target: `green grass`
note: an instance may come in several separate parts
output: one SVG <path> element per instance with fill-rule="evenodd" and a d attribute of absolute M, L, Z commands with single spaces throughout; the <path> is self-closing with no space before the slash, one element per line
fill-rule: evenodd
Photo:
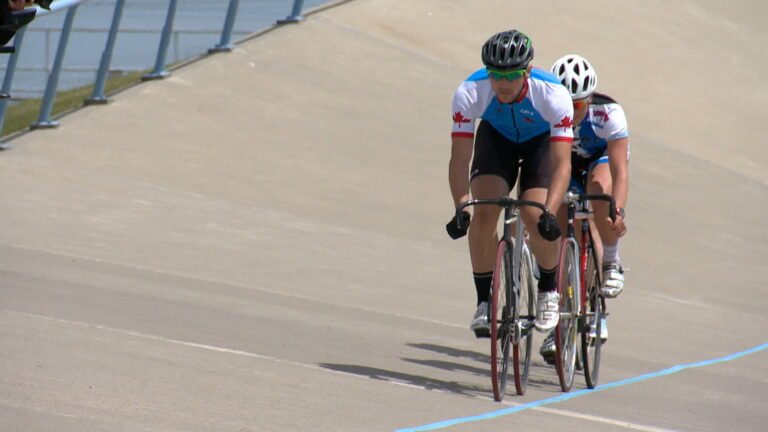
<path fill-rule="evenodd" d="M 6 136 L 28 128 L 32 124 L 37 122 L 42 104 L 42 99 L 29 99 L 8 106 L 2 136 Z M 91 97 L 94 85 L 93 84 L 65 91 L 57 92 L 52 111 L 52 117 L 83 106 L 86 99 Z M 140 72 L 114 73 L 108 77 L 104 93 L 108 95 L 137 83 L 149 71 L 138 71 Z"/>

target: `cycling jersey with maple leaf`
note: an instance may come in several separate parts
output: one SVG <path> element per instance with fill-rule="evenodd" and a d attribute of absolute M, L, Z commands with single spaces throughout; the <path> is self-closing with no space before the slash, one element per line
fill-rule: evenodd
<path fill-rule="evenodd" d="M 534 67 L 529 75 L 523 94 L 516 102 L 508 104 L 499 102 L 492 89 L 486 69 L 480 69 L 467 78 L 458 88 L 453 99 L 452 119 L 453 123 L 452 136 L 474 138 L 476 119 L 482 119 L 490 123 L 493 127 L 510 140 L 517 143 L 527 141 L 546 132 L 550 133 L 551 140 L 572 142 L 573 138 L 573 106 L 569 93 L 551 73 Z"/>
<path fill-rule="evenodd" d="M 628 137 L 629 135 L 626 116 L 622 108 L 616 101 L 605 95 L 595 93 L 589 106 L 588 113 L 582 121 L 575 129 L 575 137 L 572 151 L 583 158 L 589 158 L 606 152 L 608 142 Z"/>

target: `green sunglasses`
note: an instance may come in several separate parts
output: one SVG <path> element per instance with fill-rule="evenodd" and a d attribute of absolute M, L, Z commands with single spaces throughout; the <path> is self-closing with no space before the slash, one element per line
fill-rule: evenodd
<path fill-rule="evenodd" d="M 498 81 L 505 79 L 509 81 L 514 81 L 524 76 L 527 71 L 527 67 L 526 69 L 522 69 L 507 71 L 502 71 L 490 69 L 486 69 L 491 79 Z"/>

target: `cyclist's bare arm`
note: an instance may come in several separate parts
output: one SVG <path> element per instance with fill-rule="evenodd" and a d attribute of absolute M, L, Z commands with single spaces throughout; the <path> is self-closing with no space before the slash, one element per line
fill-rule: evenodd
<path fill-rule="evenodd" d="M 552 159 L 552 174 L 545 204 L 552 213 L 556 214 L 569 184 L 571 173 L 571 151 L 572 141 L 551 140 L 550 145 L 550 155 Z"/>
<path fill-rule="evenodd" d="M 462 203 L 468 201 L 470 197 L 469 190 L 469 172 L 473 149 L 473 138 L 467 137 L 457 137 L 453 136 L 452 141 L 451 157 L 449 164 L 449 183 L 455 207 Z"/>
<path fill-rule="evenodd" d="M 612 188 L 612 195 L 616 203 L 617 207 L 625 207 L 628 196 L 628 138 L 622 138 L 608 142 L 607 149 L 608 155 L 613 187 Z"/>
<path fill-rule="evenodd" d="M 615 201 L 617 207 L 625 208 L 628 197 L 628 139 L 627 137 L 608 142 L 607 149 L 612 180 L 612 195 Z M 626 232 L 626 226 L 623 217 L 618 216 L 615 222 L 611 222 L 611 228 L 616 232 L 619 237 L 623 236 Z"/>

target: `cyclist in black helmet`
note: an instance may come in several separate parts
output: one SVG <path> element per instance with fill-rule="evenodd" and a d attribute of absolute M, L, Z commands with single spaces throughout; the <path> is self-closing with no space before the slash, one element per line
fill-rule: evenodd
<path fill-rule="evenodd" d="M 472 198 L 495 198 L 508 195 L 517 182 L 520 168 L 519 188 L 522 198 L 543 203 L 550 211 L 545 213 L 530 207 L 521 208 L 522 218 L 529 232 L 531 248 L 538 262 L 540 275 L 535 325 L 541 332 L 553 329 L 559 320 L 558 297 L 555 288 L 560 232 L 554 215 L 557 211 L 570 179 L 570 159 L 573 136 L 573 107 L 569 93 L 551 73 L 531 66 L 534 50 L 531 39 L 519 30 L 509 30 L 491 36 L 482 47 L 481 57 L 485 67 L 475 72 L 460 84 L 453 98 L 452 121 L 452 149 L 449 167 L 449 180 L 454 206 Z M 495 260 L 496 231 L 500 208 L 493 206 L 477 206 L 471 215 L 465 211 L 463 229 L 459 229 L 455 216 L 445 227 L 453 239 L 466 235 L 469 222 L 469 247 L 477 297 L 477 308 L 470 326 L 477 336 L 489 335 L 488 302 Z M 479 119 L 479 125 L 475 131 L 475 122 Z"/>

